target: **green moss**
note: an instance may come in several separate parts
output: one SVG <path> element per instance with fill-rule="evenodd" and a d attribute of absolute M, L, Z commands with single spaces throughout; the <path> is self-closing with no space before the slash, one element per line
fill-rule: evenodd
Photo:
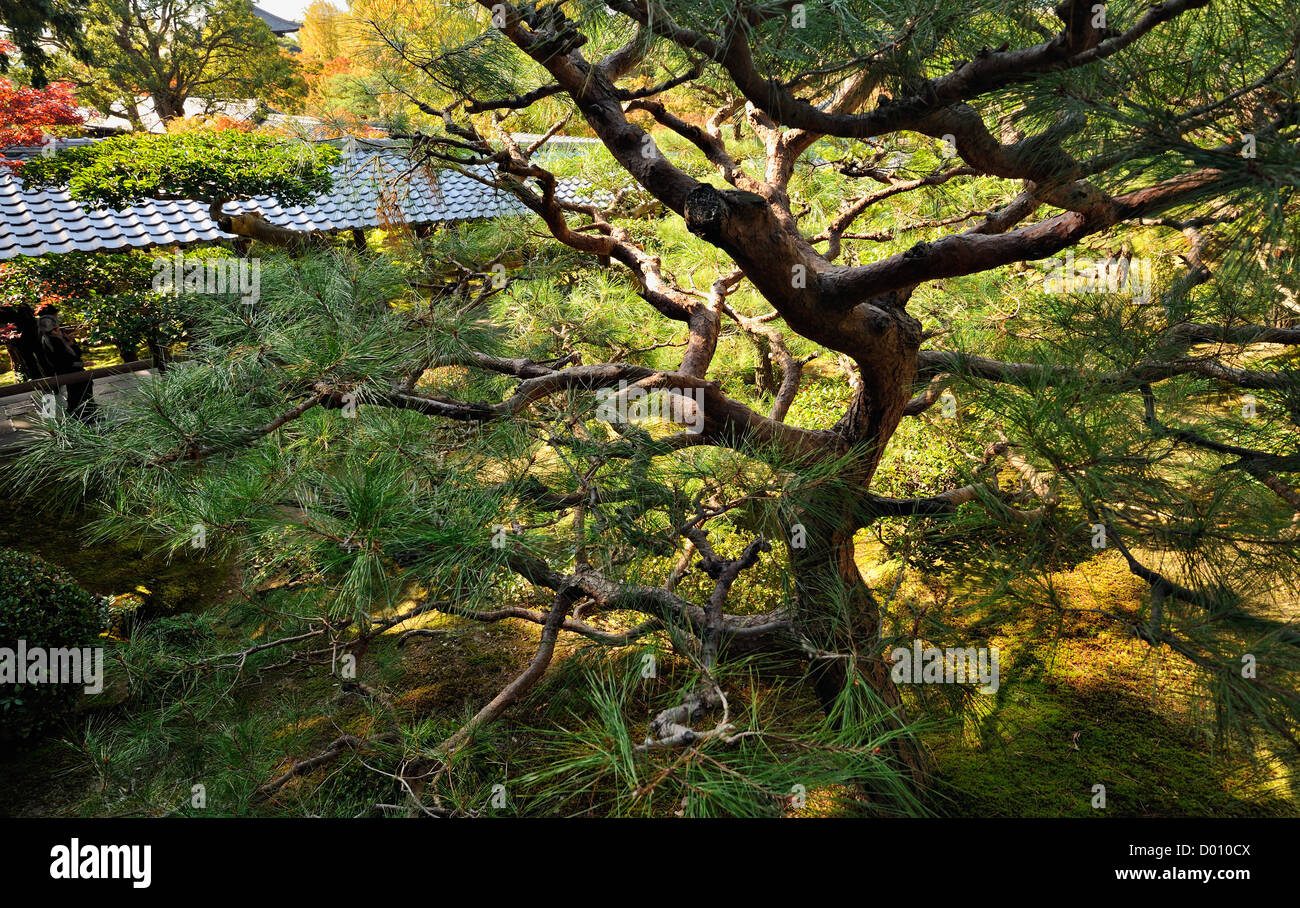
<path fill-rule="evenodd" d="M 62 568 L 87 590 L 101 596 L 131 596 L 139 599 L 143 615 L 153 615 L 200 610 L 227 597 L 232 588 L 230 564 L 219 560 L 182 557 L 169 562 L 140 548 L 118 544 L 86 544 L 83 531 L 84 514 L 61 515 L 48 510 L 38 510 L 31 504 L 15 498 L 0 498 L 0 546 L 37 555 Z"/>
<path fill-rule="evenodd" d="M 1261 754 L 1216 739 L 1210 718 L 1199 714 L 1189 693 L 1196 677 L 1190 666 L 1175 654 L 1151 649 L 1093 614 L 1064 619 L 1050 634 L 1043 634 L 1029 617 L 1010 624 L 992 641 L 1000 649 L 1001 687 L 993 697 L 976 697 L 976 713 L 956 730 L 929 736 L 938 768 L 938 786 L 958 816 L 1224 816 L 1298 815 L 1300 806 L 1287 789 L 1288 767 Z M 1145 585 L 1128 572 L 1119 556 L 1109 552 L 1047 577 L 1051 591 L 1063 606 L 1135 614 L 1142 610 Z M 1093 785 L 1106 785 L 1106 810 L 1092 808 Z"/>
<path fill-rule="evenodd" d="M 1267 766 L 1251 767 L 1246 753 L 1215 751 L 1196 727 L 1161 714 L 1146 699 L 1114 681 L 1094 683 L 1061 682 L 1051 676 L 1001 689 L 996 706 L 964 734 L 933 740 L 940 784 L 955 814 L 974 816 L 1232 816 L 1295 815 L 1296 804 L 1270 791 L 1275 776 Z M 1092 808 L 1093 785 L 1106 786 L 1106 810 Z"/>

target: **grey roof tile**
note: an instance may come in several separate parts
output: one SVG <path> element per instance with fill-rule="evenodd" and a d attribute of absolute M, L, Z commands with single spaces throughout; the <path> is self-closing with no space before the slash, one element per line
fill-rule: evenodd
<path fill-rule="evenodd" d="M 399 210 L 401 218 L 412 224 L 434 224 L 447 221 L 528 214 L 528 209 L 513 196 L 499 191 L 459 172 L 414 167 L 400 149 L 384 143 L 361 142 L 333 169 L 334 183 L 331 193 L 318 197 L 309 204 L 283 208 L 275 198 L 263 197 L 225 204 L 224 210 L 232 214 L 257 210 L 271 223 L 300 232 L 377 228 Z M 218 229 L 202 203 L 195 201 L 150 201 L 119 211 L 88 209 L 68 196 L 65 190 L 25 190 L 20 177 L 0 173 L 0 260 L 62 252 L 106 250 L 208 242 L 231 237 Z M 582 180 L 561 180 L 556 193 L 564 201 L 591 201 L 591 184 Z"/>

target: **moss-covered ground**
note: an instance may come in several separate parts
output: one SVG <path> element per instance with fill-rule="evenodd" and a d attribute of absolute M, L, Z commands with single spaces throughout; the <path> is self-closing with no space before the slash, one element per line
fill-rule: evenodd
<path fill-rule="evenodd" d="M 386 633 L 358 654 L 357 676 L 372 690 L 385 691 L 382 705 L 345 687 L 325 657 L 313 662 L 254 661 L 239 673 L 218 671 L 160 701 L 139 696 L 130 678 L 112 674 L 108 688 L 38 743 L 0 756 L 0 815 L 152 815 L 192 812 L 191 785 L 205 784 L 207 813 L 359 815 L 386 798 L 400 803 L 400 794 L 364 753 L 333 762 L 286 785 L 270 804 L 251 797 L 256 787 L 343 734 L 372 735 L 394 716 L 434 738 L 449 731 L 496 693 L 531 658 L 537 631 L 508 622 L 486 625 L 432 614 L 417 621 L 434 634 L 401 640 L 400 632 Z M 1186 662 L 1126 636 L 1101 620 L 1073 619 L 1047 636 L 1023 626 L 1002 627 L 991 641 L 1001 652 L 1001 688 L 960 715 L 929 703 L 936 723 L 926 735 L 936 763 L 935 810 L 956 816 L 1228 816 L 1300 814 L 1300 795 L 1273 741 L 1262 738 L 1250 746 L 1218 740 Z M 0 500 L 0 545 L 36 553 L 63 567 L 93 593 L 140 599 L 155 630 L 143 636 L 184 658 L 194 641 L 203 637 L 205 653 L 236 650 L 240 639 L 259 639 L 259 613 L 291 605 L 292 590 L 254 592 L 255 608 L 228 565 L 195 560 L 169 562 L 122 545 L 83 545 L 78 516 L 36 515 Z M 1131 608 L 1144 591 L 1118 558 L 1105 552 L 1052 577 L 1056 594 L 1076 607 Z M 508 766 L 538 755 L 525 730 L 548 701 L 563 692 L 544 684 L 497 732 L 487 758 Z M 943 588 L 904 581 L 896 595 L 918 599 L 962 595 L 959 585 Z M 878 582 L 892 569 L 864 545 L 862 563 Z M 1106 785 L 1106 810 L 1091 806 L 1097 784 Z"/>

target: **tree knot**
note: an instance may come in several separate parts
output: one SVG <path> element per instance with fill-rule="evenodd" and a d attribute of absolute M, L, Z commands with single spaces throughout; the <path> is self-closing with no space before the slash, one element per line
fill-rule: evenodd
<path fill-rule="evenodd" d="M 689 230 L 694 234 L 712 240 L 720 235 L 726 205 L 722 196 L 711 184 L 701 183 L 689 192 L 684 203 L 684 216 Z"/>

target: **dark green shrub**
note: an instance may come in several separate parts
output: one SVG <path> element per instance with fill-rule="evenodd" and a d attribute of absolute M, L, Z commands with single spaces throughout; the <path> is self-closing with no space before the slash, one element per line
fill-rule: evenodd
<path fill-rule="evenodd" d="M 84 590 L 63 572 L 33 555 L 0 548 L 0 659 L 15 660 L 18 640 L 24 640 L 29 651 L 34 647 L 87 647 L 102 644 L 99 635 L 106 625 L 106 616 L 100 599 Z M 0 686 L 0 741 L 9 742 L 30 737 L 41 728 L 70 710 L 83 692 L 82 684 L 33 684 L 11 683 L 6 679 Z M 26 666 L 19 665 L 20 679 Z"/>

